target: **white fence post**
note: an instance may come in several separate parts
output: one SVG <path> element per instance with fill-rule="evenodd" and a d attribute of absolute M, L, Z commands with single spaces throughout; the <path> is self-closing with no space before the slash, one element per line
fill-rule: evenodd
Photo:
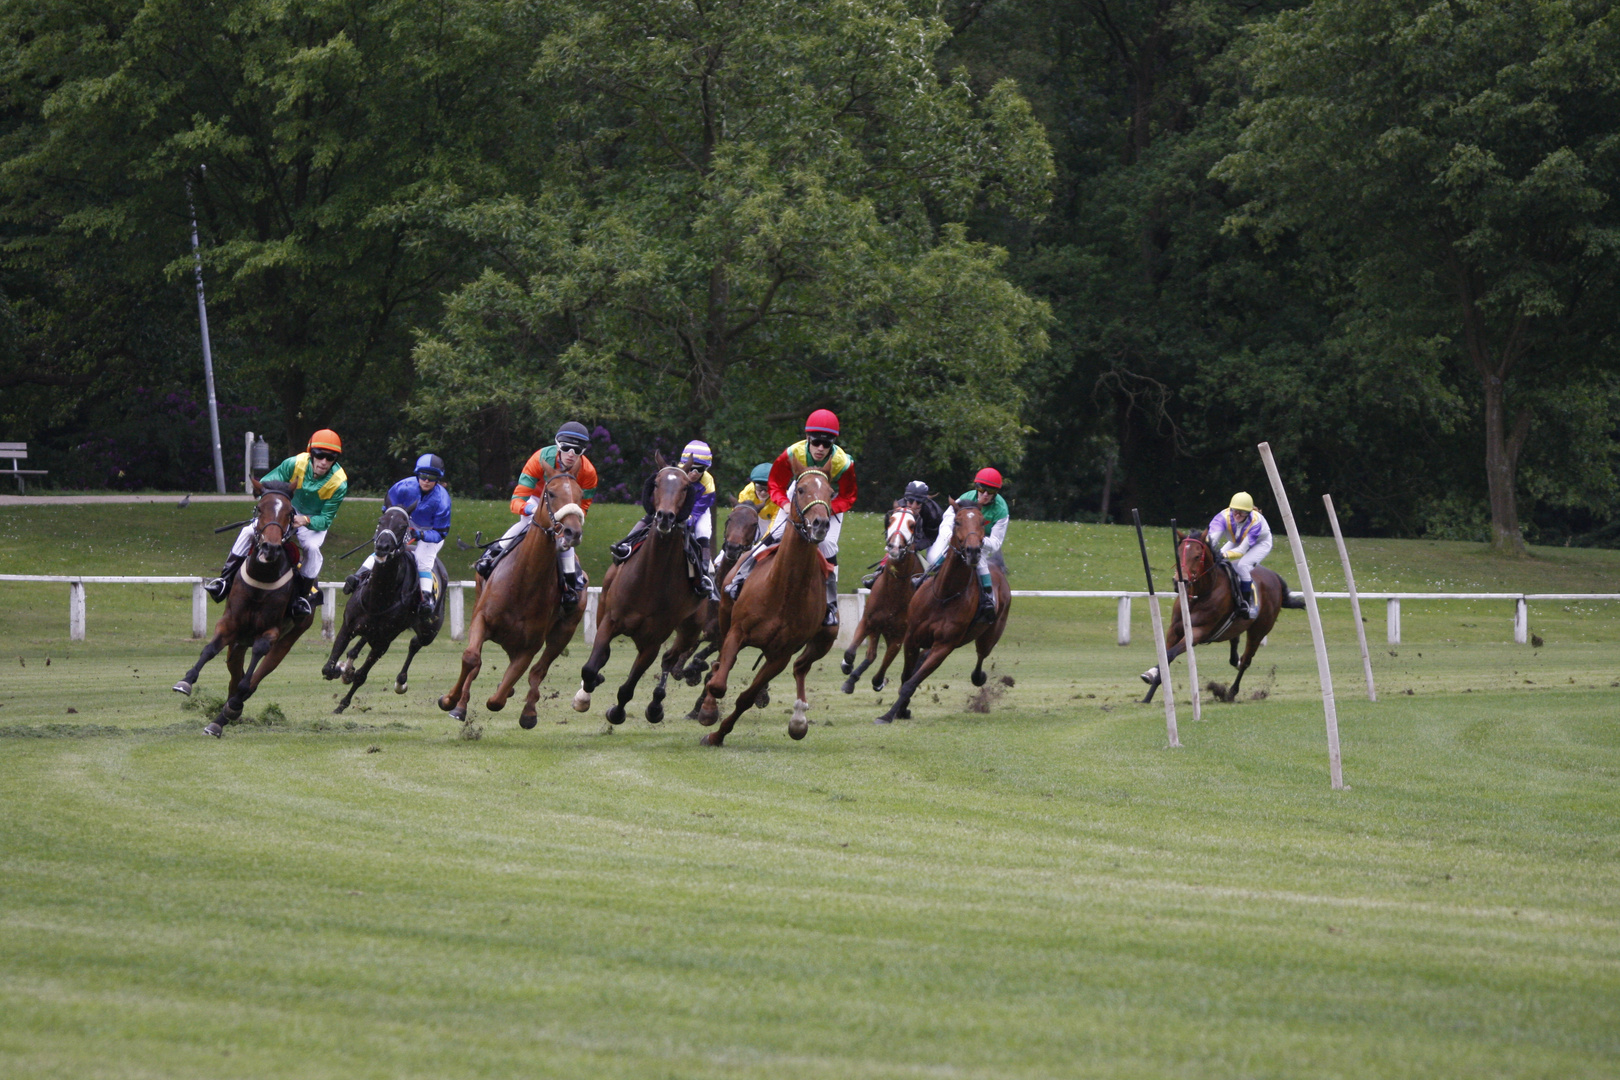
<path fill-rule="evenodd" d="M 452 583 L 449 588 L 448 603 L 448 615 L 450 626 L 450 636 L 452 640 L 460 641 L 465 639 L 466 629 L 464 600 L 465 596 L 463 586 L 458 583 Z"/>
<path fill-rule="evenodd" d="M 1527 600 L 1523 597 L 1519 597 L 1516 602 L 1514 625 L 1514 639 L 1516 644 L 1526 644 L 1528 640 L 1528 611 Z"/>
<path fill-rule="evenodd" d="M 593 586 L 588 589 L 582 628 L 585 642 L 589 644 L 594 643 L 596 634 L 598 606 L 602 588 Z"/>
<path fill-rule="evenodd" d="M 1201 691 L 1194 648 L 1195 637 L 1186 585 L 1185 581 L 1178 579 L 1176 583 L 1180 610 L 1183 621 L 1183 642 L 1188 663 L 1194 722 L 1201 721 Z"/>
<path fill-rule="evenodd" d="M 203 584 L 199 582 L 192 586 L 192 635 L 194 639 L 203 637 L 207 631 L 207 604 L 208 598 Z"/>
<path fill-rule="evenodd" d="M 1342 566 L 1345 574 L 1353 618 L 1364 668 L 1366 690 L 1369 701 L 1376 702 L 1376 694 L 1368 644 L 1352 567 L 1337 517 L 1335 508 L 1330 494 L 1324 494 L 1323 499 L 1341 559 Z"/>
<path fill-rule="evenodd" d="M 80 581 L 69 582 L 70 634 L 70 641 L 84 641 L 86 636 L 86 602 L 84 586 Z"/>
<path fill-rule="evenodd" d="M 1389 598 L 1387 602 L 1387 640 L 1390 645 L 1400 645 L 1401 637 L 1401 601 L 1396 598 Z"/>
<path fill-rule="evenodd" d="M 1123 595 L 1118 598 L 1117 631 L 1117 645 L 1122 646 L 1128 646 L 1131 642 L 1132 597 Z"/>
<path fill-rule="evenodd" d="M 336 595 L 340 586 L 336 584 L 329 585 L 324 583 L 319 586 L 322 594 L 321 619 L 321 629 L 322 637 L 327 640 L 333 640 L 335 635 L 334 631 L 336 607 Z"/>

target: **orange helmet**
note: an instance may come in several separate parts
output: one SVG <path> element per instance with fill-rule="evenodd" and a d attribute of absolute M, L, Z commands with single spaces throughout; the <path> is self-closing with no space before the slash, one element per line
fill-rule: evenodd
<path fill-rule="evenodd" d="M 311 436 L 308 445 L 307 450 L 324 449 L 340 455 L 343 450 L 341 440 L 337 433 L 329 429 L 320 429 Z"/>

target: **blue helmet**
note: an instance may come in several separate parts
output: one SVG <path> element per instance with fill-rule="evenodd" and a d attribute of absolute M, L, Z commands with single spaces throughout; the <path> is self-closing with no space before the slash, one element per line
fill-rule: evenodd
<path fill-rule="evenodd" d="M 434 454 L 424 454 L 417 459 L 414 470 L 415 475 L 429 475 L 439 480 L 444 479 L 444 462 L 440 457 Z"/>
<path fill-rule="evenodd" d="M 764 484 L 768 482 L 770 473 L 772 468 L 772 463 L 767 462 L 755 466 L 751 472 L 750 477 L 751 482 L 758 484 Z"/>
<path fill-rule="evenodd" d="M 572 421 L 562 424 L 555 436 L 555 442 L 558 447 L 564 449 L 574 449 L 582 452 L 590 447 L 591 440 L 590 435 L 584 425 L 576 421 Z"/>

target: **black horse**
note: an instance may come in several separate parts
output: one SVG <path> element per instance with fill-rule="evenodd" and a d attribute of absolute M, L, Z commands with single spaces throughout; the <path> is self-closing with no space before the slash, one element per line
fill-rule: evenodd
<path fill-rule="evenodd" d="M 373 541 L 375 556 L 374 568 L 346 604 L 343 622 L 322 673 L 327 680 L 341 677 L 351 688 L 333 712 L 341 714 L 348 706 L 370 671 L 400 633 L 414 629 L 406 662 L 396 677 L 394 688 L 397 694 L 406 693 L 408 669 L 417 652 L 434 640 L 444 624 L 444 599 L 448 594 L 448 576 L 443 563 L 436 559 L 433 571 L 440 601 L 434 604 L 419 601 L 418 569 L 405 541 L 411 525 L 407 513 L 397 506 L 383 510 Z M 358 670 L 353 664 L 361 649 L 369 643 L 371 651 Z M 340 664 L 339 658 L 352 639 L 354 644 Z"/>

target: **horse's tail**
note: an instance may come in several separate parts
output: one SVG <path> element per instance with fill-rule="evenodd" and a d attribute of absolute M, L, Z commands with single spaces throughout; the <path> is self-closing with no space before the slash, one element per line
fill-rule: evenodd
<path fill-rule="evenodd" d="M 1304 596 L 1292 593 L 1289 583 L 1279 573 L 1278 578 L 1282 592 L 1281 608 L 1286 609 L 1295 609 L 1302 610 L 1306 608 Z"/>

